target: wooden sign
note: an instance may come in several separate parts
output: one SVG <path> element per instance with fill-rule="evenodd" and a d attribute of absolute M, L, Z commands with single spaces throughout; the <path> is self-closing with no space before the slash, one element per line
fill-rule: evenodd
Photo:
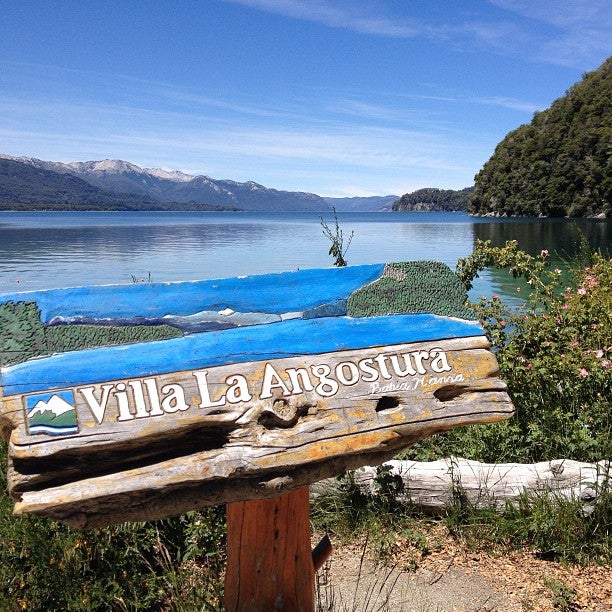
<path fill-rule="evenodd" d="M 381 463 L 422 438 L 461 425 L 491 422 L 511 417 L 513 409 L 482 328 L 464 304 L 465 291 L 451 270 L 439 262 L 404 262 L 182 283 L 89 287 L 0 295 L 0 428 L 9 445 L 9 487 L 16 513 L 37 513 L 77 527 L 95 527 L 123 521 L 156 519 L 218 503 L 271 498 L 349 469 Z"/>

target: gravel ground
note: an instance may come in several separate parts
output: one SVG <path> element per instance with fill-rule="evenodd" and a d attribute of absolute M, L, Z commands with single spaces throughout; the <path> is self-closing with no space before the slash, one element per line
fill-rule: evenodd
<path fill-rule="evenodd" d="M 507 554 L 467 550 L 448 538 L 438 538 L 440 544 L 435 551 L 420 556 L 408 547 L 398 546 L 384 565 L 376 562 L 364 542 L 337 548 L 317 575 L 317 611 L 363 612 L 376 610 L 395 612 L 432 612 L 521 611 L 547 612 L 557 610 L 603 612 L 612 610 L 612 566 L 570 567 L 540 559 L 531 551 L 512 552 Z"/>

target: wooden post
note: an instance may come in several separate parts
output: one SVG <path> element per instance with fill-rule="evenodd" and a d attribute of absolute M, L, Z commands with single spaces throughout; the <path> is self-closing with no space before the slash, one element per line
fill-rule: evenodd
<path fill-rule="evenodd" d="M 228 555 L 225 582 L 225 607 L 228 612 L 250 612 L 291 611 L 312 612 L 314 608 L 314 569 L 311 552 L 309 518 L 309 487 L 306 486 L 284 495 L 272 499 L 227 503 L 227 539 Z"/>

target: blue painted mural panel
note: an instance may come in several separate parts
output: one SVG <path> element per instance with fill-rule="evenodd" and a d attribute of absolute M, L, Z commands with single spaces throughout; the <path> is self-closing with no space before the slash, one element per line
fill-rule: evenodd
<path fill-rule="evenodd" d="M 23 363 L 3 369 L 2 378 L 5 395 L 11 395 L 132 377 L 133 378 L 192 369 L 198 369 L 226 364 L 333 352 L 346 350 L 459 337 L 482 336 L 483 331 L 479 323 L 428 314 L 411 314 L 381 317 L 357 318 L 342 317 L 308 320 L 299 319 L 263 326 L 253 326 L 206 333 L 160 342 L 111 347 L 66 353 Z"/>
<path fill-rule="evenodd" d="M 42 322 L 47 324 L 55 317 L 79 317 L 102 318 L 161 317 L 172 314 L 181 316 L 190 315 L 203 311 L 217 311 L 229 308 L 235 311 L 282 314 L 287 312 L 307 310 L 344 299 L 354 291 L 380 277 L 384 269 L 384 264 L 325 269 L 314 269 L 247 277 L 176 283 L 148 283 L 128 285 L 94 286 L 0 295 L 0 303 L 34 301 L 40 309 Z"/>
<path fill-rule="evenodd" d="M 63 289 L 0 296 L 0 312 L 5 307 L 5 327 L 15 326 L 3 340 L 6 366 L 0 372 L 5 395 L 39 392 L 51 389 L 125 378 L 147 376 L 230 364 L 459 337 L 482 336 L 483 330 L 464 307 L 465 291 L 449 268 L 438 262 L 406 262 L 338 268 L 308 270 L 248 277 L 167 284 L 141 284 Z M 113 341 L 99 331 L 104 327 L 143 325 L 148 329 L 162 324 L 176 328 L 183 337 L 161 340 L 153 337 Z M 29 353 L 26 345 L 23 358 L 8 360 L 16 336 L 37 338 L 43 349 Z M 32 307 L 37 323 L 26 319 L 21 329 L 13 323 L 20 315 L 8 307 L 16 303 L 35 303 L 41 315 Z M 76 331 L 65 344 L 57 344 L 57 333 Z M 69 352 L 43 357 L 59 350 Z M 51 334 L 49 327 L 62 326 Z"/>

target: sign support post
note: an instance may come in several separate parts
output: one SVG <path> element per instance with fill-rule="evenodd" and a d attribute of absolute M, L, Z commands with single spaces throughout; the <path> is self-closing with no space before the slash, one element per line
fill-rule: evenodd
<path fill-rule="evenodd" d="M 301 612 L 312 612 L 314 608 L 314 569 L 311 551 L 309 521 L 309 487 L 305 486 L 286 494 L 270 499 L 228 503 L 226 507 L 227 515 L 227 545 L 228 555 L 225 582 L 225 609 L 229 612 L 249 612 L 255 610 L 293 610 Z"/>

